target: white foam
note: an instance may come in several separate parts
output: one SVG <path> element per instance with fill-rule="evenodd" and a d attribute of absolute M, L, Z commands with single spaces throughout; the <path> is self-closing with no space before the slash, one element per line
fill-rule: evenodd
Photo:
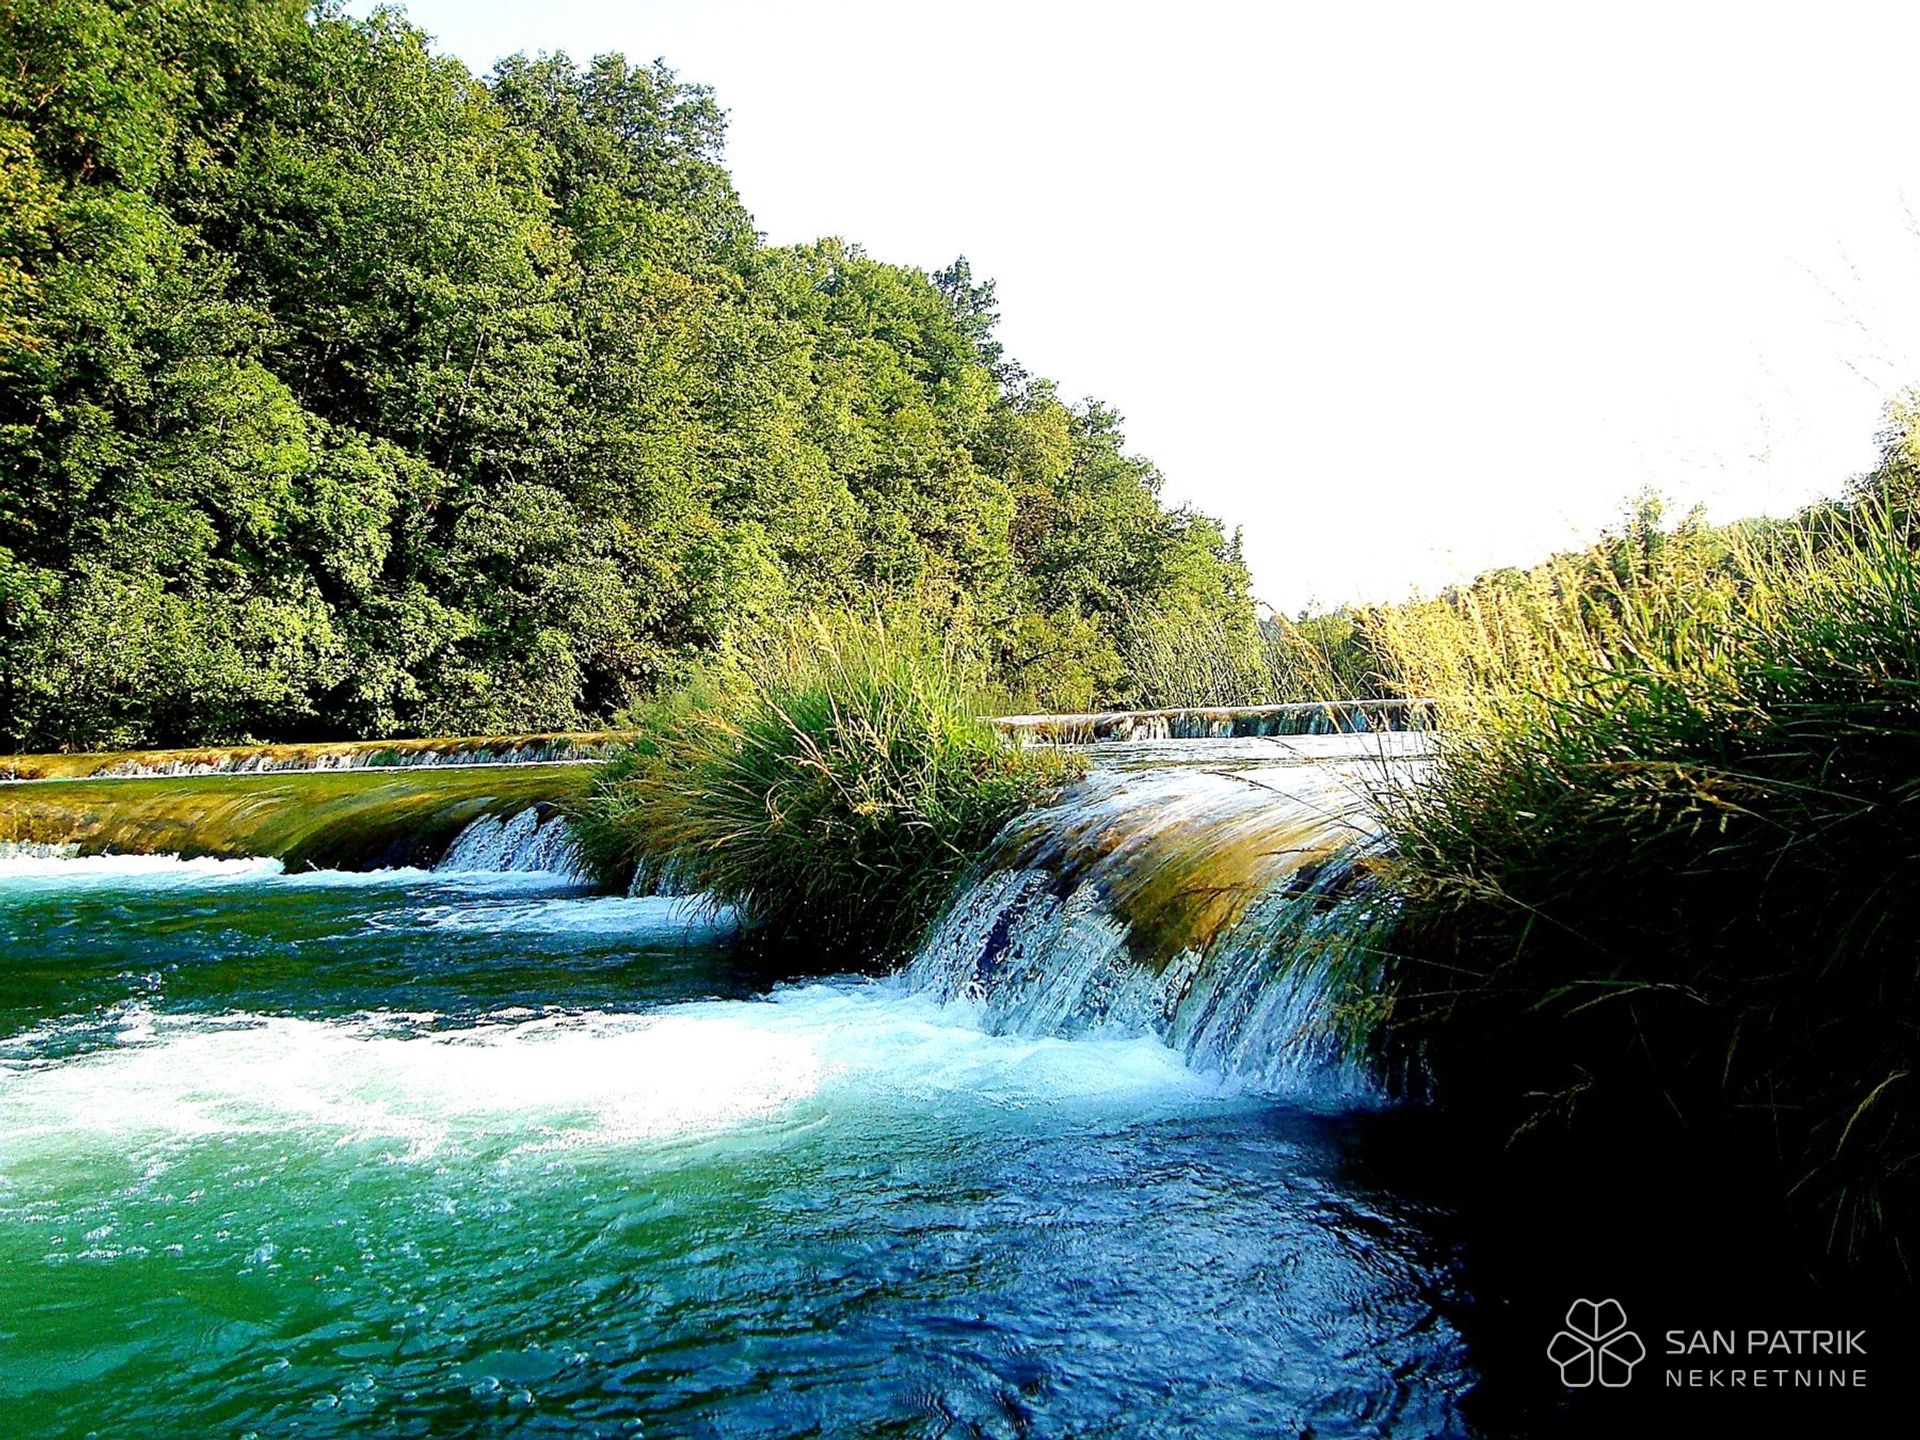
<path fill-rule="evenodd" d="M 413 867 L 395 867 L 364 871 L 312 870 L 287 873 L 270 878 L 275 885 L 352 888 L 356 886 L 399 885 L 434 890 L 457 890 L 465 894 L 490 895 L 569 889 L 578 893 L 585 888 L 576 880 L 550 872 L 454 871 L 430 870 Z"/>
<path fill-rule="evenodd" d="M 675 1015 L 554 1017 L 411 1035 L 384 1015 L 361 1021 L 323 1021 L 248 1015 L 213 1021 L 150 1015 L 131 1022 L 114 1048 L 0 1077 L 0 1108 L 8 1116 L 0 1162 L 22 1154 L 83 1144 L 88 1136 L 121 1145 L 154 1139 L 311 1131 L 334 1143 L 382 1139 L 403 1141 L 407 1153 L 424 1159 L 448 1147 L 539 1146 L 578 1138 L 615 1143 L 722 1127 L 769 1113 L 818 1086 L 818 1064 L 802 1044 L 746 1034 L 728 1025 L 692 1024 Z"/>
<path fill-rule="evenodd" d="M 221 884 L 244 882 L 283 874 L 283 862 L 272 858 L 182 858 L 176 854 L 108 854 L 85 856 L 51 854 L 12 853 L 0 855 L 0 886 L 10 886 L 14 882 L 53 882 L 58 886 L 127 887 Z"/>
<path fill-rule="evenodd" d="M 1153 1097 L 1190 1099 L 1218 1093 L 1153 1040 L 1072 1041 L 987 1035 L 964 1007 L 943 1007 L 889 982 L 848 982 L 777 991 L 770 1000 L 707 1002 L 647 1014 L 605 1013 L 497 1021 L 458 1031 L 420 1032 L 385 1014 L 339 1021 L 243 1015 L 213 1019 L 130 1012 L 119 1043 L 105 1050 L 0 1072 L 0 1172 L 26 1158 L 108 1150 L 119 1154 L 219 1135 L 305 1136 L 322 1145 L 391 1139 L 405 1158 L 543 1151 L 565 1146 L 626 1147 L 774 1122 L 830 1088 L 836 1113 L 902 1106 L 1016 1108 L 1090 1102 L 1136 1108 Z"/>
<path fill-rule="evenodd" d="M 616 934 L 637 939 L 669 939 L 689 941 L 718 938 L 736 931 L 740 922 L 736 909 L 713 904 L 704 897 L 604 897 L 556 898 L 478 906 L 470 904 L 425 907 L 420 917 L 434 927 L 460 931 L 584 934 Z"/>
<path fill-rule="evenodd" d="M 396 867 L 354 871 L 320 868 L 289 871 L 277 857 L 210 858 L 183 858 L 176 854 L 106 854 L 89 856 L 0 852 L 0 897 L 11 892 L 85 891 L 118 889 L 143 890 L 249 885 L 302 888 L 346 888 L 395 885 L 452 888 L 465 892 L 510 893 L 580 884 L 571 877 L 547 871 L 449 870 Z"/>

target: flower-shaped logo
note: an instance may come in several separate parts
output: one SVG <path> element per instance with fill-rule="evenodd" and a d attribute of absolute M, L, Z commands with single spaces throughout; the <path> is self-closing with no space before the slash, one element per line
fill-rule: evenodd
<path fill-rule="evenodd" d="M 1604 1388 L 1626 1387 L 1637 1364 L 1646 1356 L 1644 1344 L 1636 1334 L 1626 1328 L 1627 1316 L 1617 1300 L 1592 1301 L 1580 1298 L 1570 1306 L 1565 1318 L 1566 1328 L 1556 1333 L 1546 1350 L 1549 1358 L 1559 1367 L 1563 1384 L 1570 1388 L 1585 1388 L 1597 1382 Z"/>

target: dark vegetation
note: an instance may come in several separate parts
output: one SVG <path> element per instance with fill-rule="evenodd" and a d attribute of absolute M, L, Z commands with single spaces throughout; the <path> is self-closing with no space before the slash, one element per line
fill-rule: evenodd
<path fill-rule="evenodd" d="M 1405 902 L 1386 968 L 1385 1021 L 1395 1043 L 1420 1050 L 1443 1102 L 1521 1156 L 1554 1154 L 1557 1173 L 1666 1174 L 1682 1163 L 1761 1210 L 1777 1209 L 1836 1265 L 1912 1279 L 1911 1233 L 1920 1211 L 1920 962 L 1920 552 L 1912 526 L 1909 426 L 1895 426 L 1882 470 L 1844 503 L 1813 508 L 1792 522 L 1662 528 L 1652 506 L 1593 549 L 1371 617 L 1373 643 L 1397 683 L 1441 701 L 1440 749 L 1432 782 L 1385 798 L 1393 855 L 1385 874 Z"/>
<path fill-rule="evenodd" d="M 1245 658 L 1260 646 L 1237 545 L 1210 519 L 1161 504 L 1155 468 L 1125 451 L 1117 415 L 1097 403 L 1069 404 L 1000 350 L 993 289 L 960 261 L 935 274 L 881 262 L 836 239 L 787 249 L 763 244 L 721 161 L 725 116 L 712 94 L 656 63 L 512 56 L 482 80 L 431 49 L 396 11 L 362 21 L 288 0 L 0 0 L 0 747 L 52 749 L 593 728 L 679 685 L 702 660 L 751 649 L 798 616 L 853 607 L 935 627 L 975 657 L 998 696 L 1028 709 L 1156 699 L 1145 623 L 1200 625 Z"/>

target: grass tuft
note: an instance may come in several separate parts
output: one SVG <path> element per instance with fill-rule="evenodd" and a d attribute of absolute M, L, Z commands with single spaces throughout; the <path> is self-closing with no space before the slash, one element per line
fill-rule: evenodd
<path fill-rule="evenodd" d="M 832 950 L 844 962 L 904 954 L 1008 818 L 1047 798 L 1078 773 L 1078 761 L 1057 749 L 1016 749 L 999 738 L 976 714 L 977 675 L 952 649 L 922 630 L 816 619 L 794 627 L 755 654 L 703 670 L 689 687 L 633 715 L 639 738 L 604 767 L 575 814 L 584 852 L 605 879 L 616 880 L 644 865 L 740 909 L 751 923 L 773 935 Z"/>

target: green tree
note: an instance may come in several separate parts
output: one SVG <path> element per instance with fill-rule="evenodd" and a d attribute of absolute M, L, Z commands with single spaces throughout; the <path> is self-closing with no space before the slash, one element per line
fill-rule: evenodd
<path fill-rule="evenodd" d="M 511 56 L 482 81 L 392 11 L 360 19 L 286 0 L 0 0 L 10 59 L 0 82 L 0 740 L 25 747 L 595 725 L 681 681 L 705 656 L 750 649 L 795 616 L 838 608 L 930 622 L 993 665 L 1007 694 L 1084 705 L 1139 696 L 1129 636 L 1148 616 L 1191 615 L 1236 636 L 1254 624 L 1236 544 L 1208 519 L 1162 505 L 1153 466 L 1128 454 L 1111 410 L 1065 404 L 1003 354 L 994 288 L 961 259 L 934 274 L 882 262 L 839 240 L 776 248 L 761 242 L 723 164 L 724 116 L 712 94 L 659 63 Z"/>

